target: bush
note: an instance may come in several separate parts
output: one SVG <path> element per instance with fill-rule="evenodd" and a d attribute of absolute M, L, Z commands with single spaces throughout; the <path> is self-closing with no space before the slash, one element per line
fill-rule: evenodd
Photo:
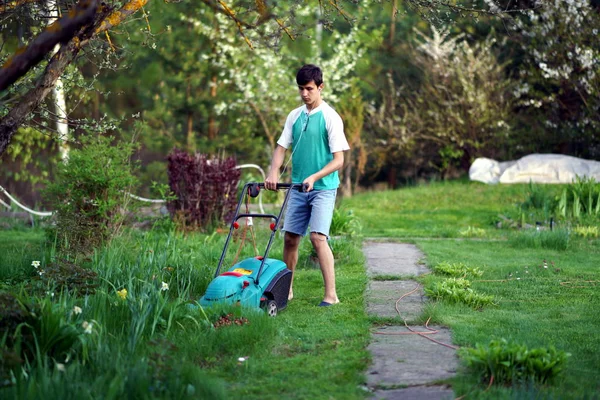
<path fill-rule="evenodd" d="M 182 150 L 175 149 L 168 155 L 168 167 L 169 185 L 176 198 L 168 203 L 168 209 L 172 216 L 178 218 L 186 226 L 194 228 L 201 227 L 210 228 L 224 221 L 229 222 L 237 204 L 236 190 L 241 172 L 236 167 L 236 161 L 231 157 L 225 159 L 211 158 L 203 154 L 190 155 Z"/>
<path fill-rule="evenodd" d="M 493 340 L 486 346 L 479 344 L 474 348 L 464 348 L 459 351 L 459 355 L 466 363 L 469 368 L 479 375 L 484 382 L 489 382 L 492 378 L 495 384 L 545 383 L 550 382 L 563 371 L 567 359 L 570 355 L 562 351 L 557 351 L 554 347 L 529 349 L 524 345 L 510 342 L 505 339 Z"/>
<path fill-rule="evenodd" d="M 48 198 L 56 212 L 56 225 L 50 232 L 56 234 L 59 249 L 74 254 L 85 253 L 109 240 L 119 232 L 125 217 L 125 211 L 130 201 L 129 193 L 136 183 L 130 158 L 134 150 L 134 144 L 120 142 L 116 143 L 109 137 L 98 136 L 82 140 L 83 145 L 82 149 L 73 149 L 70 153 L 68 162 L 60 165 L 54 182 L 49 183 L 44 194 Z"/>

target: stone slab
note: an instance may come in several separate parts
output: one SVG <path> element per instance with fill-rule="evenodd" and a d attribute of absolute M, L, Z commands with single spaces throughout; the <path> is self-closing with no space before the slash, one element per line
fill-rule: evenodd
<path fill-rule="evenodd" d="M 408 280 L 406 281 L 369 281 L 366 293 L 367 312 L 372 315 L 382 317 L 399 317 L 400 321 L 406 320 L 409 321 L 413 320 L 419 316 L 424 308 L 426 299 L 424 295 L 422 287 L 415 281 Z M 416 288 L 420 289 L 402 298 L 398 303 L 398 312 L 396 309 L 396 303 L 400 297 L 414 290 Z"/>
<path fill-rule="evenodd" d="M 427 268 L 418 261 L 423 257 L 423 253 L 415 246 L 410 244 L 366 241 L 363 245 L 363 252 L 366 258 L 367 264 L 367 272 L 370 276 L 385 275 L 408 276 L 415 276 L 430 272 Z"/>
<path fill-rule="evenodd" d="M 455 350 L 431 341 L 418 335 L 405 333 L 411 332 L 405 327 L 391 326 L 380 328 L 376 331 L 384 334 L 378 334 L 374 332 L 368 349 L 372 355 L 373 363 L 369 367 L 367 373 L 367 385 L 378 390 L 386 387 L 392 389 L 401 386 L 427 385 L 453 377 L 458 367 L 458 361 Z M 428 336 L 441 343 L 452 344 L 450 332 L 447 328 L 436 326 L 429 326 L 438 332 Z M 426 327 L 411 327 L 417 331 L 427 331 Z"/>
<path fill-rule="evenodd" d="M 375 400 L 453 400 L 455 397 L 452 389 L 446 386 L 416 386 L 402 389 L 384 390 L 378 390 L 373 393 Z"/>

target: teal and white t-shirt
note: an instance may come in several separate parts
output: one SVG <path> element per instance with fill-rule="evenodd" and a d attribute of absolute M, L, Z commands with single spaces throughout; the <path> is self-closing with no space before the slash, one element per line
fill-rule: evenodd
<path fill-rule="evenodd" d="M 333 153 L 350 149 L 345 137 L 342 119 L 337 112 L 323 101 L 318 107 L 312 110 L 309 115 L 306 105 L 293 110 L 288 116 L 282 133 L 277 143 L 287 149 L 292 145 L 292 183 L 301 183 L 309 176 L 319 171 L 333 159 Z M 336 171 L 315 182 L 314 190 L 323 190 L 336 189 L 339 185 L 339 179 L 338 172 Z"/>

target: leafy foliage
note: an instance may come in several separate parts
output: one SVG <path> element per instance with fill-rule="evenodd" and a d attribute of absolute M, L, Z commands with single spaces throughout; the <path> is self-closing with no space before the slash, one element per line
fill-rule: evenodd
<path fill-rule="evenodd" d="M 596 182 L 593 177 L 581 177 L 577 176 L 573 183 L 569 184 L 563 191 L 557 206 L 559 215 L 566 217 L 570 216 L 575 219 L 578 220 L 586 216 L 596 220 L 600 219 L 600 183 Z"/>
<path fill-rule="evenodd" d="M 459 354 L 469 368 L 481 377 L 482 381 L 486 383 L 492 381 L 496 384 L 506 384 L 511 385 L 529 383 L 549 383 L 554 379 L 564 370 L 569 354 L 555 349 L 554 347 L 529 349 L 525 346 L 505 339 L 491 341 L 487 346 L 478 344 L 473 348 L 463 348 L 459 350 Z"/>
<path fill-rule="evenodd" d="M 82 148 L 71 150 L 69 161 L 60 165 L 54 182 L 49 183 L 45 192 L 56 213 L 56 223 L 55 232 L 59 248 L 72 253 L 85 253 L 116 235 L 120 230 L 130 199 L 129 195 L 136 183 L 133 173 L 133 164 L 129 161 L 135 145 L 128 143 L 113 143 L 110 137 L 98 136 L 93 138 L 84 139 Z"/>
<path fill-rule="evenodd" d="M 172 216 L 180 218 L 183 225 L 193 228 L 209 228 L 228 220 L 235 209 L 237 188 L 240 172 L 233 157 L 223 159 L 217 158 L 211 158 L 207 155 L 198 153 L 191 155 L 179 149 L 175 149 L 168 155 L 168 164 L 169 186 L 176 199 L 168 202 L 168 209 Z"/>
<path fill-rule="evenodd" d="M 0 338 L 2 338 L 2 352 L 8 356 L 0 361 L 0 377 L 8 378 L 12 369 L 17 375 L 22 367 L 26 371 L 34 367 L 46 364 L 63 363 L 67 361 L 82 350 L 85 342 L 80 336 L 84 334 L 84 330 L 80 323 L 78 315 L 64 309 L 61 303 L 55 304 L 47 298 L 24 301 L 9 293 L 1 293 L 0 298 Z"/>
<path fill-rule="evenodd" d="M 93 294 L 98 286 L 98 274 L 90 269 L 83 268 L 74 262 L 64 258 L 58 258 L 51 262 L 40 271 L 39 277 L 41 284 L 41 288 L 46 289 L 51 288 L 59 292 L 64 291 L 69 291 L 76 295 L 86 295 Z"/>
<path fill-rule="evenodd" d="M 432 37 L 416 32 L 421 39 L 413 53 L 416 66 L 422 70 L 423 81 L 417 92 L 405 93 L 390 80 L 392 94 L 387 104 L 383 104 L 379 110 L 371 110 L 382 139 L 383 151 L 393 157 L 394 152 L 410 158 L 409 162 L 418 168 L 434 168 L 445 174 L 460 166 L 470 165 L 471 160 L 481 152 L 493 153 L 509 132 L 509 120 L 510 100 L 506 93 L 511 83 L 504 77 L 503 66 L 497 62 L 493 49 L 494 39 L 490 37 L 486 42 L 471 44 L 460 35 L 453 36 L 447 31 L 439 31 L 432 27 Z"/>
<path fill-rule="evenodd" d="M 361 230 L 360 222 L 352 210 L 347 210 L 343 208 L 337 207 L 334 210 L 330 230 L 330 234 L 333 236 L 348 236 L 353 237 L 360 234 Z"/>
<path fill-rule="evenodd" d="M 493 296 L 480 294 L 471 288 L 471 283 L 469 280 L 462 278 L 449 278 L 442 281 L 436 281 L 425 287 L 425 294 L 434 300 L 448 302 L 452 304 L 461 303 L 476 308 L 480 308 L 487 305 L 494 305 L 494 300 Z"/>
<path fill-rule="evenodd" d="M 483 271 L 476 267 L 470 267 L 463 263 L 456 263 L 442 262 L 433 267 L 433 271 L 438 274 L 450 276 L 455 277 L 463 277 L 467 276 L 480 277 L 483 275 Z"/>

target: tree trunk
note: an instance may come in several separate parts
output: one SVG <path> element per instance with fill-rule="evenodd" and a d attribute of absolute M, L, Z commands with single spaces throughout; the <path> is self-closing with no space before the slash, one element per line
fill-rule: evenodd
<path fill-rule="evenodd" d="M 217 136 L 217 132 L 216 121 L 214 115 L 214 108 L 210 110 L 209 121 L 208 131 L 208 135 L 211 140 L 215 140 Z M 211 79 L 211 89 L 210 94 L 213 99 L 217 97 L 217 76 L 213 75 Z"/>
<path fill-rule="evenodd" d="M 343 196 L 348 198 L 352 196 L 352 180 L 351 178 L 353 162 L 352 155 L 352 149 L 346 153 L 347 155 L 344 168 L 342 188 Z"/>
<path fill-rule="evenodd" d="M 54 105 L 56 117 L 56 128 L 58 135 L 61 159 L 64 163 L 68 160 L 69 154 L 69 133 L 67 112 L 64 85 L 60 76 L 59 76 L 55 84 L 53 89 Z M 54 9 L 58 13 L 57 0 L 47 0 L 47 6 L 51 14 Z M 48 23 L 48 26 L 55 22 L 58 18 L 50 16 Z M 60 49 L 60 45 L 56 44 L 52 54 L 56 54 Z"/>

